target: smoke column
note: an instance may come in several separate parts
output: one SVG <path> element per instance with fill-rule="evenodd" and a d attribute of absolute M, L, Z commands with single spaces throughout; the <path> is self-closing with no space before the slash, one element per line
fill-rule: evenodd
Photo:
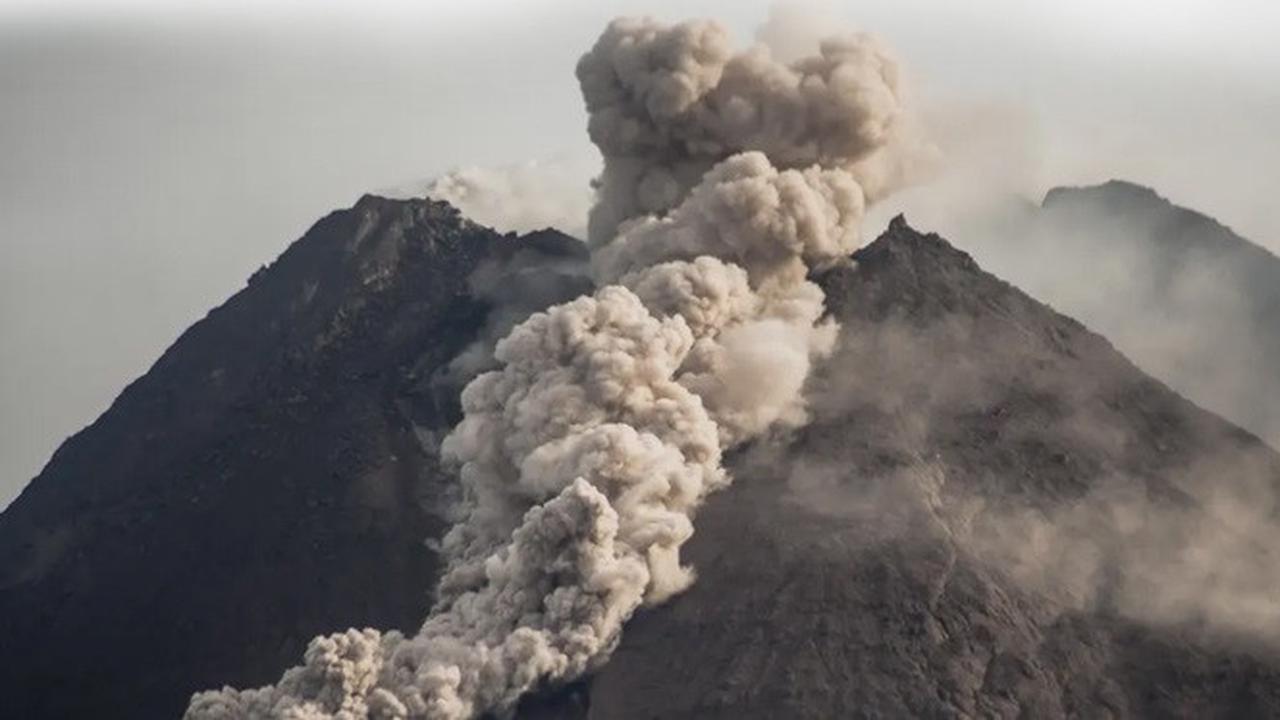
<path fill-rule="evenodd" d="M 303 661 L 272 687 L 197 693 L 187 718 L 470 718 L 484 713 L 509 714 L 526 691 L 575 678 L 603 665 L 620 640 L 623 625 L 639 606 L 661 602 L 694 580 L 678 553 L 693 532 L 693 514 L 706 496 L 731 482 L 721 464 L 722 450 L 776 427 L 804 423 L 803 384 L 813 361 L 831 350 L 836 327 L 822 320 L 824 295 L 806 276 L 811 268 L 844 261 L 860 242 L 858 230 L 867 201 L 883 195 L 894 182 L 901 105 L 895 64 L 864 35 L 823 42 L 816 55 L 783 65 L 761 45 L 735 54 L 723 27 L 707 21 L 668 26 L 647 20 L 617 20 L 580 61 L 577 72 L 590 116 L 589 133 L 606 161 L 588 227 L 596 292 L 534 315 L 496 345 L 497 369 L 479 376 L 462 391 L 463 420 L 444 442 L 443 453 L 458 464 L 464 496 L 457 523 L 441 542 L 447 566 L 432 613 L 415 636 L 356 629 L 312 640 Z"/>

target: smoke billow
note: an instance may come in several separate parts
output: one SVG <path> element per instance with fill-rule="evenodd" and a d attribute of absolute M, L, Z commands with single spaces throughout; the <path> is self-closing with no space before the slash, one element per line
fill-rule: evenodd
<path fill-rule="evenodd" d="M 707 21 L 665 26 L 646 19 L 613 22 L 578 66 L 592 137 L 605 159 L 588 230 L 595 292 L 532 316 L 495 345 L 496 368 L 475 378 L 462 393 L 464 419 L 443 443 L 443 453 L 458 464 L 463 495 L 456 524 L 440 543 L 447 564 L 433 611 L 416 636 L 355 630 L 313 640 L 301 666 L 288 671 L 277 685 L 243 692 L 229 689 L 196 694 L 187 717 L 458 718 L 511 711 L 525 691 L 577 677 L 604 663 L 621 638 L 622 626 L 639 606 L 663 601 L 692 583 L 693 571 L 680 562 L 680 547 L 693 533 L 693 515 L 705 497 L 731 482 L 720 461 L 724 449 L 777 427 L 806 421 L 802 390 L 812 362 L 832 349 L 836 327 L 823 319 L 823 292 L 806 278 L 810 269 L 844 261 L 860 241 L 858 230 L 867 203 L 885 194 L 900 177 L 902 103 L 895 64 L 865 35 L 825 41 L 817 54 L 783 65 L 763 45 L 734 53 L 723 28 Z"/>
<path fill-rule="evenodd" d="M 903 110 L 898 66 L 875 39 L 863 34 L 823 40 L 818 53 L 787 64 L 776 62 L 764 44 L 739 53 L 733 52 L 724 28 L 712 22 L 692 22 L 669 28 L 651 20 L 623 20 L 612 23 L 577 68 L 590 117 L 588 131 L 606 159 L 597 202 L 592 209 L 587 233 L 592 242 L 607 242 L 626 218 L 670 211 L 715 163 L 739 151 L 761 151 L 777 168 L 804 168 L 816 165 L 843 170 L 872 201 L 886 195 L 901 179 L 902 161 L 913 156 L 902 147 Z"/>

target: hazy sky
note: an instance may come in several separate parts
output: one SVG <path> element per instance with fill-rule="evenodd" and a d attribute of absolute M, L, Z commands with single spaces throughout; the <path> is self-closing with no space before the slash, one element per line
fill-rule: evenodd
<path fill-rule="evenodd" d="M 190 324 L 243 285 L 244 280 L 330 209 L 348 206 L 363 192 L 416 183 L 458 165 L 497 165 L 560 156 L 589 167 L 590 154 L 572 66 L 611 16 L 720 17 L 744 43 L 770 12 L 768 0 L 581 2 L 470 0 L 466 2 L 99 2 L 0 0 L 0 507 L 12 499 L 64 438 L 90 422 Z M 1094 182 L 1119 176 L 1152 185 L 1170 198 L 1214 215 L 1258 243 L 1280 249 L 1280 2 L 1253 0 L 1089 0 L 1047 3 L 1018 0 L 868 0 L 813 10 L 823 29 L 837 20 L 883 37 L 903 61 L 932 126 L 983 182 L 1036 195 L 1054 184 Z"/>

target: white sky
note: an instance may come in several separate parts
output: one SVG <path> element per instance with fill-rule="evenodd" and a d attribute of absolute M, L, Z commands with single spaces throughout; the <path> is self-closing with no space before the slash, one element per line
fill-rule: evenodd
<path fill-rule="evenodd" d="M 0 0 L 0 506 L 7 504 L 65 437 L 91 421 L 189 325 L 228 296 L 329 209 L 348 206 L 363 192 L 420 181 L 457 165 L 493 165 L 589 154 L 572 66 L 610 17 L 622 14 L 721 18 L 744 43 L 768 14 L 768 0 L 649 2 L 469 0 L 462 2 L 169 2 Z M 1148 184 L 1182 203 L 1210 213 L 1261 244 L 1280 249 L 1280 3 L 1255 0 L 1081 0 L 1052 3 L 1005 0 L 863 0 L 814 9 L 881 36 L 897 51 L 924 104 L 955 143 L 982 150 L 983 170 L 1011 188 L 1034 194 L 1054 185 L 1121 177 Z"/>

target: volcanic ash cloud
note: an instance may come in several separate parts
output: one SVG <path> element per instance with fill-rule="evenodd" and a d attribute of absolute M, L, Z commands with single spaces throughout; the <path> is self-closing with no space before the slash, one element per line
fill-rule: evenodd
<path fill-rule="evenodd" d="M 488 712 L 506 715 L 530 689 L 573 679 L 603 664 L 620 641 L 623 625 L 639 606 L 661 602 L 694 581 L 693 570 L 680 563 L 680 547 L 694 534 L 693 515 L 706 496 L 731 482 L 721 464 L 722 450 L 776 427 L 806 422 L 802 390 L 811 363 L 830 350 L 836 328 L 823 320 L 823 293 L 805 278 L 813 267 L 842 262 L 859 243 L 859 225 L 867 202 L 887 192 L 901 109 L 893 61 L 866 36 L 826 41 L 814 56 L 782 65 L 761 46 L 734 54 L 723 27 L 705 21 L 665 26 L 644 19 L 613 22 L 578 67 L 594 140 L 606 160 L 589 231 L 596 292 L 531 316 L 496 346 L 497 369 L 478 376 L 462 392 L 464 418 L 444 442 L 442 451 L 458 465 L 464 495 L 457 523 L 441 542 L 446 565 L 434 609 L 416 635 L 355 629 L 311 641 L 303 662 L 271 687 L 198 693 L 187 718 L 469 718 Z"/>

